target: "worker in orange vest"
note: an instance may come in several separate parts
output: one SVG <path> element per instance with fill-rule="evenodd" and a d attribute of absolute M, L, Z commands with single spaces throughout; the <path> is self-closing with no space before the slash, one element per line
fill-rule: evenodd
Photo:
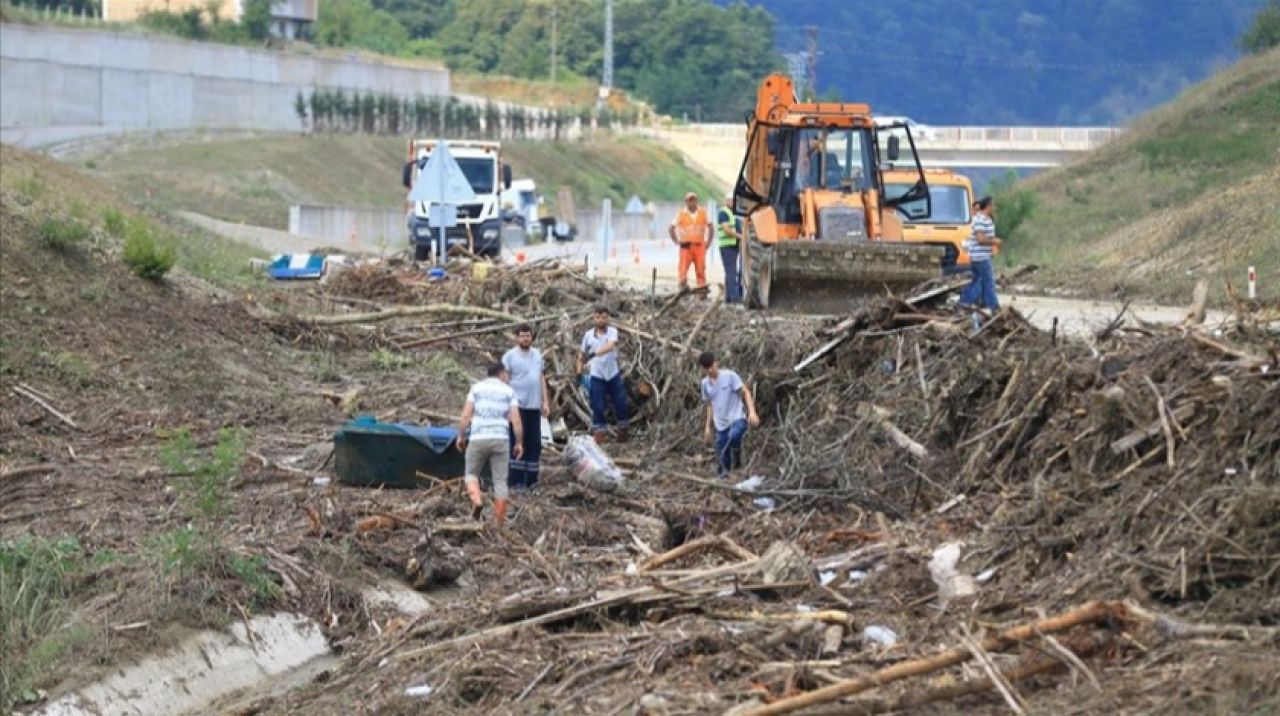
<path fill-rule="evenodd" d="M 680 248 L 678 271 L 678 278 L 680 289 L 685 291 L 688 287 L 687 275 L 690 264 L 693 266 L 699 289 L 705 290 L 707 286 L 706 273 L 706 248 L 709 244 L 711 233 L 711 225 L 704 207 L 699 206 L 697 194 L 690 192 L 685 195 L 685 206 L 672 221 L 669 227 L 669 236 Z"/>

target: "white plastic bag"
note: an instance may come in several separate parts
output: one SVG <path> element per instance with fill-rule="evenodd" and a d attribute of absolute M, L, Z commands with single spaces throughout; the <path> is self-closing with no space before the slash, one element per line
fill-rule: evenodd
<path fill-rule="evenodd" d="M 930 575 L 938 588 L 939 595 L 944 601 L 956 597 L 970 596 L 977 593 L 977 585 L 972 576 L 958 573 L 956 567 L 960 559 L 963 542 L 951 542 L 942 545 L 934 551 L 929 566 Z"/>
<path fill-rule="evenodd" d="M 623 475 L 601 448 L 590 436 L 575 436 L 569 440 L 563 454 L 566 463 L 575 479 L 590 487 L 606 492 L 615 491 L 623 481 Z"/>

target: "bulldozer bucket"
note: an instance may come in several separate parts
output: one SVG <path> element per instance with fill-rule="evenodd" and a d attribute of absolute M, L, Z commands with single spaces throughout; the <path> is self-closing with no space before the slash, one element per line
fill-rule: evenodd
<path fill-rule="evenodd" d="M 929 245 L 876 242 L 784 241 L 770 248 L 758 243 L 752 247 L 756 254 L 751 260 L 757 263 L 747 275 L 756 284 L 747 288 L 754 307 L 777 310 L 819 314 L 847 312 L 872 296 L 882 296 L 888 292 L 900 293 L 938 276 L 945 248 Z"/>

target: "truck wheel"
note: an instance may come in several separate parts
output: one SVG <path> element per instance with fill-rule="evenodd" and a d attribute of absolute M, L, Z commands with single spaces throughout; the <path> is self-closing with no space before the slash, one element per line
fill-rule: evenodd
<path fill-rule="evenodd" d="M 748 309 L 768 309 L 769 300 L 773 259 L 773 247 L 758 240 L 751 229 L 744 226 L 746 252 L 743 258 L 745 298 Z"/>
<path fill-rule="evenodd" d="M 414 255 L 415 261 L 420 261 L 418 262 L 427 261 L 430 257 L 430 246 L 422 244 L 414 244 Z"/>

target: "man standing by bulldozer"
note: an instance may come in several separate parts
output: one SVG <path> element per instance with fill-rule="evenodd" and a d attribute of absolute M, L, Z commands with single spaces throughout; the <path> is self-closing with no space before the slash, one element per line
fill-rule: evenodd
<path fill-rule="evenodd" d="M 694 268 L 698 289 L 704 293 L 707 287 L 706 272 L 706 250 L 710 240 L 711 227 L 705 208 L 700 206 L 695 192 L 688 192 L 685 197 L 685 207 L 679 211 L 669 226 L 669 236 L 679 247 L 678 281 L 681 292 L 689 289 L 687 276 L 690 265 Z"/>
<path fill-rule="evenodd" d="M 739 265 L 741 233 L 741 221 L 733 213 L 731 209 L 733 200 L 731 195 L 726 197 L 718 212 L 717 220 L 718 232 L 717 242 L 724 270 L 725 290 L 725 301 L 729 304 L 739 304 L 742 300 Z"/>
<path fill-rule="evenodd" d="M 971 235 L 966 243 L 970 261 L 971 282 L 961 293 L 960 302 L 961 308 L 975 308 L 980 307 L 992 312 L 999 308 L 992 262 L 993 249 L 1000 247 L 1001 241 L 996 235 L 993 218 L 995 210 L 994 200 L 988 196 L 980 199 L 974 203 L 974 216 L 971 226 Z"/>

